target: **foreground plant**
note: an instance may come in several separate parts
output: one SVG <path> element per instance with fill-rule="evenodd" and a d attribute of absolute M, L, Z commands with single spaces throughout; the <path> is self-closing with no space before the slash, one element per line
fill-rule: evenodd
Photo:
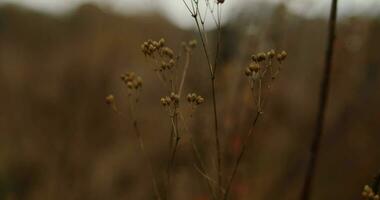
<path fill-rule="evenodd" d="M 122 74 L 121 78 L 127 89 L 129 110 L 136 135 L 140 143 L 140 147 L 149 162 L 156 200 L 171 199 L 172 173 L 174 171 L 176 155 L 183 135 L 187 134 L 195 160 L 193 165 L 196 170 L 204 179 L 207 185 L 210 197 L 214 200 L 227 200 L 235 177 L 243 157 L 249 145 L 250 138 L 259 118 L 264 112 L 265 104 L 269 96 L 272 85 L 281 72 L 282 66 L 288 55 L 284 50 L 278 53 L 274 50 L 258 53 L 251 56 L 250 63 L 244 70 L 253 99 L 252 103 L 256 114 L 245 137 L 244 142 L 233 165 L 231 174 L 223 173 L 225 167 L 221 164 L 224 150 L 221 146 L 221 139 L 219 133 L 217 105 L 216 98 L 216 73 L 219 63 L 219 53 L 221 46 L 221 31 L 222 5 L 226 2 L 222 0 L 213 1 L 209 0 L 182 0 L 195 22 L 201 43 L 202 50 L 205 56 L 209 73 L 211 94 L 211 107 L 213 118 L 213 139 L 215 143 L 215 154 L 209 159 L 216 163 L 216 170 L 211 170 L 206 164 L 206 158 L 202 157 L 198 147 L 193 138 L 194 132 L 187 122 L 193 119 L 193 113 L 206 101 L 203 96 L 192 91 L 183 97 L 183 90 L 193 51 L 198 43 L 194 40 L 183 42 L 181 50 L 176 51 L 166 45 L 166 41 L 162 38 L 157 41 L 150 39 L 141 44 L 141 51 L 151 64 L 151 68 L 166 91 L 158 101 L 166 114 L 170 124 L 169 143 L 169 152 L 166 171 L 165 181 L 160 181 L 165 183 L 162 187 L 158 186 L 157 175 L 154 170 L 152 161 L 146 153 L 144 142 L 134 112 L 134 108 L 137 104 L 142 85 L 142 78 L 133 73 Z M 217 40 L 215 46 L 215 58 L 211 59 L 210 45 L 205 28 L 205 24 L 208 14 L 213 20 L 217 28 Z M 120 114 L 113 95 L 109 95 L 106 99 L 106 103 L 115 111 Z M 205 10 L 199 9 L 202 2 L 205 6 Z M 165 192 L 158 189 L 164 188 Z M 189 112 L 185 113 L 186 107 Z"/>

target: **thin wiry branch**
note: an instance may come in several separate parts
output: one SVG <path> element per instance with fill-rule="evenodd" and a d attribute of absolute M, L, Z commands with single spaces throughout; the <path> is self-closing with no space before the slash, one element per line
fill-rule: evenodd
<path fill-rule="evenodd" d="M 158 185 L 155 172 L 154 171 L 152 159 L 151 159 L 146 150 L 143 138 L 139 127 L 138 122 L 135 116 L 133 106 L 133 101 L 132 103 L 130 94 L 128 94 L 128 98 L 129 104 L 128 102 L 131 117 L 132 119 L 133 127 L 137 138 L 139 142 L 140 148 L 146 159 L 147 159 L 148 163 L 152 176 L 152 182 L 155 194 L 157 200 L 162 200 L 158 187 Z"/>
<path fill-rule="evenodd" d="M 237 172 L 239 166 L 243 157 L 243 156 L 247 150 L 248 144 L 250 138 L 253 134 L 254 133 L 254 129 L 261 114 L 260 112 L 257 112 L 252 123 L 251 124 L 249 131 L 243 142 L 242 147 L 236 160 L 234 165 L 232 173 L 229 179 L 225 190 L 226 190 L 223 196 L 223 200 L 227 200 L 229 195 L 229 192 L 231 188 L 232 184 Z"/>

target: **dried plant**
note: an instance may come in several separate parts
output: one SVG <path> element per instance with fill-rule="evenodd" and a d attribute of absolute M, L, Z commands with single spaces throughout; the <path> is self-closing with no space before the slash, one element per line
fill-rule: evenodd
<path fill-rule="evenodd" d="M 182 48 L 179 53 L 166 45 L 166 41 L 162 38 L 157 41 L 150 39 L 144 42 L 141 46 L 142 52 L 151 64 L 151 68 L 161 82 L 167 93 L 160 98 L 159 101 L 170 122 L 170 133 L 168 161 L 166 171 L 166 178 L 164 188 L 164 193 L 159 191 L 158 183 L 151 159 L 147 156 L 144 144 L 138 124 L 134 114 L 134 108 L 138 102 L 139 95 L 142 85 L 142 78 L 133 73 L 127 73 L 121 76 L 122 80 L 127 87 L 127 89 L 131 117 L 136 134 L 140 142 L 140 146 L 150 163 L 152 175 L 152 181 L 157 199 L 171 199 L 172 188 L 171 178 L 175 163 L 176 156 L 181 139 L 185 133 L 188 137 L 195 160 L 193 166 L 197 172 L 201 175 L 207 184 L 210 198 L 214 200 L 228 200 L 230 191 L 236 173 L 249 144 L 249 140 L 253 133 L 253 130 L 259 118 L 263 113 L 265 103 L 269 95 L 273 82 L 278 76 L 282 68 L 283 63 L 287 57 L 287 53 L 284 51 L 277 53 L 273 50 L 252 55 L 250 59 L 250 63 L 243 71 L 242 76 L 246 76 L 253 99 L 253 104 L 256 114 L 251 124 L 242 146 L 233 166 L 232 171 L 230 176 L 223 172 L 222 159 L 224 150 L 221 146 L 221 139 L 219 133 L 217 105 L 216 98 L 216 74 L 219 63 L 219 52 L 221 47 L 221 33 L 222 5 L 226 2 L 223 0 L 214 1 L 206 0 L 201 1 L 197 0 L 182 0 L 195 22 L 201 43 L 202 50 L 207 61 L 206 65 L 209 70 L 209 74 L 211 93 L 211 99 L 214 131 L 213 135 L 213 139 L 215 143 L 215 153 L 210 159 L 217 162 L 215 171 L 211 170 L 206 164 L 206 158 L 202 157 L 198 146 L 193 139 L 194 133 L 188 123 L 193 117 L 193 113 L 205 102 L 205 98 L 195 92 L 190 92 L 184 98 L 182 94 L 193 50 L 196 48 L 197 44 L 196 40 L 182 43 Z M 217 39 L 215 43 L 215 58 L 211 60 L 211 46 L 205 28 L 205 24 L 208 15 L 212 18 L 217 28 Z M 106 96 L 106 102 L 116 113 L 121 113 L 117 108 L 114 95 Z M 200 6 L 201 2 L 205 5 L 205 9 L 201 11 Z M 189 112 L 184 113 L 187 107 Z"/>

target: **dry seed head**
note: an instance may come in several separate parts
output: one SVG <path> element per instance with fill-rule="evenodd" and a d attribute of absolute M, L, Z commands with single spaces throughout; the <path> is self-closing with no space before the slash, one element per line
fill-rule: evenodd
<path fill-rule="evenodd" d="M 258 58 L 257 55 L 253 54 L 252 53 L 251 58 L 253 62 L 258 62 Z"/>
<path fill-rule="evenodd" d="M 199 95 L 196 99 L 195 103 L 197 104 L 195 105 L 199 105 L 203 103 L 204 103 L 204 98 L 200 96 Z"/>
<path fill-rule="evenodd" d="M 186 98 L 188 102 L 192 102 L 192 95 L 190 94 L 188 94 Z"/>
<path fill-rule="evenodd" d="M 172 59 L 173 57 L 174 59 L 174 51 L 168 47 L 163 47 L 162 50 L 162 54 Z"/>
<path fill-rule="evenodd" d="M 115 99 L 113 95 L 111 94 L 109 95 L 105 98 L 105 100 L 107 105 L 111 105 L 114 104 Z"/>
<path fill-rule="evenodd" d="M 158 43 L 159 45 L 159 47 L 163 47 L 165 44 L 165 39 L 163 38 L 161 38 Z"/>
<path fill-rule="evenodd" d="M 278 61 L 279 63 L 280 61 L 280 63 L 286 59 L 288 54 L 287 53 L 286 51 L 282 51 L 281 53 L 277 54 L 277 57 L 276 57 Z"/>
<path fill-rule="evenodd" d="M 174 67 L 176 63 L 174 59 L 170 59 L 169 63 L 167 64 L 171 67 L 170 68 Z"/>
<path fill-rule="evenodd" d="M 187 96 L 187 101 L 191 104 L 195 105 L 199 105 L 203 103 L 204 103 L 204 98 L 202 96 L 198 95 L 195 93 L 189 93 Z"/>
<path fill-rule="evenodd" d="M 170 98 L 173 102 L 178 103 L 180 98 L 179 95 L 173 92 L 170 94 Z"/>
<path fill-rule="evenodd" d="M 160 99 L 161 105 L 166 106 L 167 106 L 168 102 L 167 104 L 166 98 L 163 97 Z"/>
<path fill-rule="evenodd" d="M 265 53 L 260 53 L 258 54 L 257 55 L 257 61 L 260 62 L 265 61 L 267 57 Z"/>
<path fill-rule="evenodd" d="M 127 82 L 127 87 L 130 89 L 134 89 L 134 85 L 133 82 Z"/>
<path fill-rule="evenodd" d="M 378 198 L 380 197 L 372 191 L 374 190 L 368 185 L 367 185 L 365 186 L 364 186 L 363 190 L 362 195 L 364 198 L 369 199 L 375 200 L 375 197 Z"/>
<path fill-rule="evenodd" d="M 170 97 L 168 96 L 166 96 L 165 99 L 168 104 L 172 104 L 170 103 L 172 102 Z"/>
<path fill-rule="evenodd" d="M 189 42 L 188 44 L 190 48 L 195 48 L 197 46 L 197 42 L 195 39 L 190 41 Z"/>
<path fill-rule="evenodd" d="M 251 63 L 249 66 L 249 70 L 251 71 L 258 72 L 260 69 L 260 65 L 256 63 Z"/>
<path fill-rule="evenodd" d="M 219 4 L 222 4 L 226 1 L 224 0 L 217 0 L 218 5 Z"/>
<path fill-rule="evenodd" d="M 249 77 L 250 76 L 252 75 L 252 72 L 248 66 L 245 70 L 245 75 Z"/>
<path fill-rule="evenodd" d="M 273 50 L 268 51 L 267 54 L 268 58 L 272 59 L 273 58 L 275 57 L 275 50 L 271 49 Z"/>

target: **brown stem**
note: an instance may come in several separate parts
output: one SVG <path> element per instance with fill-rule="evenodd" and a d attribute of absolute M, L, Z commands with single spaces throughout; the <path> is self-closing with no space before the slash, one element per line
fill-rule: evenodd
<path fill-rule="evenodd" d="M 221 152 L 218 125 L 217 109 L 216 102 L 215 81 L 215 72 L 213 69 L 207 48 L 205 43 L 199 23 L 199 22 L 196 16 L 194 17 L 197 27 L 197 28 L 201 38 L 202 44 L 207 61 L 209 66 L 211 83 L 212 97 L 213 108 L 214 120 L 215 139 L 216 147 L 217 167 L 217 175 L 218 179 L 217 180 L 218 184 L 218 188 L 221 188 L 221 182 L 222 178 L 221 171 Z"/>
<path fill-rule="evenodd" d="M 177 107 L 175 107 L 173 116 L 170 116 L 172 125 L 172 129 L 174 134 L 173 136 L 175 136 L 170 140 L 174 140 L 174 144 L 173 148 L 170 149 L 171 151 L 169 160 L 167 168 L 167 182 L 166 195 L 166 199 L 169 199 L 170 191 L 171 186 L 170 188 L 171 171 L 172 171 L 175 159 L 175 156 L 177 152 L 180 139 L 178 125 L 178 118 Z"/>
<path fill-rule="evenodd" d="M 206 167 L 202 159 L 197 146 L 195 142 L 194 141 L 193 137 L 190 132 L 186 122 L 182 114 L 180 112 L 179 114 L 180 116 L 184 125 L 184 127 L 186 131 L 190 138 L 190 140 L 189 138 L 191 144 L 193 153 L 195 158 L 198 163 L 196 166 L 199 171 L 201 172 L 202 176 L 206 178 L 207 183 L 210 194 L 213 200 L 217 200 L 215 194 L 213 190 L 212 183 L 211 185 L 212 180 L 208 174 L 206 170 Z"/>
<path fill-rule="evenodd" d="M 183 88 L 184 83 L 187 75 L 188 67 L 189 69 L 190 59 L 191 53 L 190 51 L 186 51 L 186 57 L 183 73 L 182 75 L 180 84 L 179 88 L 178 95 L 181 96 Z"/>
<path fill-rule="evenodd" d="M 153 163 L 150 157 L 146 151 L 145 145 L 143 140 L 142 137 L 141 131 L 140 131 L 136 117 L 135 117 L 132 103 L 130 100 L 131 97 L 130 96 L 128 97 L 129 101 L 129 107 L 132 119 L 133 125 L 134 130 L 136 135 L 139 142 L 140 147 L 143 153 L 145 158 L 148 160 L 148 164 L 152 175 L 152 182 L 156 197 L 157 200 L 162 200 L 158 187 L 158 183 L 157 182 L 156 177 L 153 166 Z"/>
<path fill-rule="evenodd" d="M 223 196 L 223 200 L 227 200 L 229 195 L 229 192 L 231 188 L 233 181 L 236 175 L 237 171 L 242 159 L 244 154 L 246 151 L 248 146 L 248 142 L 250 138 L 253 134 L 253 129 L 254 129 L 261 114 L 260 112 L 257 112 L 255 117 L 252 123 L 248 133 L 244 140 L 243 144 L 236 161 L 235 162 L 232 173 L 226 187 L 226 190 Z"/>
<path fill-rule="evenodd" d="M 301 195 L 301 200 L 309 200 L 311 195 L 311 190 L 313 181 L 315 177 L 315 173 L 318 159 L 321 140 L 325 118 L 325 114 L 326 110 L 328 97 L 329 93 L 330 82 L 332 63 L 334 50 L 334 46 L 336 27 L 337 10 L 338 0 L 332 0 L 331 7 L 329 23 L 329 28 L 327 46 L 325 57 L 325 65 L 323 77 L 321 84 L 319 104 L 319 110 L 318 112 L 316 126 L 312 144 L 310 151 L 311 155 L 308 165 L 305 179 Z"/>

